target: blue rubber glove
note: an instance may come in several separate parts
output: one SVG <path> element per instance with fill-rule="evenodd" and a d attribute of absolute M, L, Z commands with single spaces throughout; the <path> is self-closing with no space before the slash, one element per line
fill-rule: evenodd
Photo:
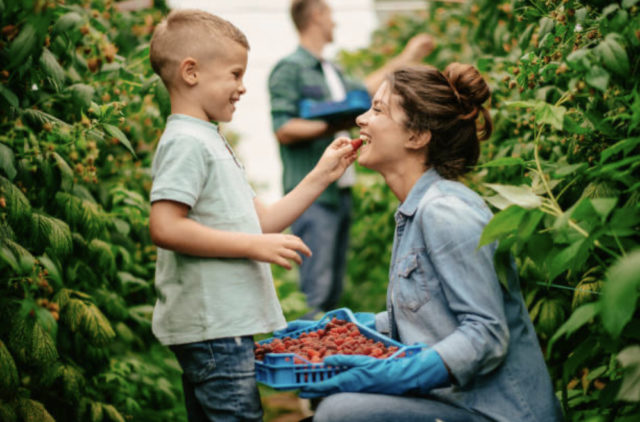
<path fill-rule="evenodd" d="M 309 328 L 316 324 L 319 321 L 309 320 L 295 320 L 288 323 L 287 327 L 283 329 L 274 331 L 273 333 L 275 337 L 280 337 L 280 338 L 289 336 L 292 333 L 299 330 Z"/>
<path fill-rule="evenodd" d="M 362 325 L 375 331 L 376 331 L 375 320 L 375 314 L 371 312 L 355 312 L 354 315 L 357 322 Z"/>
<path fill-rule="evenodd" d="M 400 395 L 408 392 L 426 394 L 432 389 L 449 385 L 449 374 L 439 354 L 432 349 L 425 349 L 410 357 L 381 359 L 360 355 L 340 355 L 330 356 L 324 359 L 324 365 L 349 367 L 326 381 L 311 384 L 301 388 L 300 397 L 307 398 L 320 397 L 340 392 L 362 392 Z"/>

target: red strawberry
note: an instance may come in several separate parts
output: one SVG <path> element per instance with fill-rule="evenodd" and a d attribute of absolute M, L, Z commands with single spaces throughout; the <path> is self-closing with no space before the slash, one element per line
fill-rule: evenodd
<path fill-rule="evenodd" d="M 354 150 L 358 150 L 361 146 L 363 142 L 362 139 L 358 138 L 355 138 L 350 141 L 352 146 Z"/>

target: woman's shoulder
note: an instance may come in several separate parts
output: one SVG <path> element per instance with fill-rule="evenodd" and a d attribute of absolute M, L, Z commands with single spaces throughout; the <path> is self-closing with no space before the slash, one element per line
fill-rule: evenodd
<path fill-rule="evenodd" d="M 490 219 L 492 214 L 482 197 L 476 192 L 461 182 L 447 179 L 442 179 L 433 183 L 425 193 L 419 205 L 420 211 L 428 216 L 438 215 L 439 218 L 445 218 L 457 219 L 469 212 L 481 215 L 484 219 Z"/>

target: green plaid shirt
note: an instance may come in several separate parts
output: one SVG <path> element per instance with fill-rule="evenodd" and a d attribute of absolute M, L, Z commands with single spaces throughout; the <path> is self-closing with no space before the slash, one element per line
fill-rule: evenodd
<path fill-rule="evenodd" d="M 302 99 L 311 99 L 319 101 L 326 101 L 331 99 L 329 88 L 326 83 L 320 60 L 300 45 L 293 53 L 279 61 L 270 73 L 269 84 L 272 124 L 275 132 L 289 120 L 293 118 L 299 117 L 299 104 Z M 280 154 L 283 166 L 283 186 L 285 193 L 293 189 L 312 169 L 318 161 L 326 148 L 334 138 L 334 134 L 291 145 L 280 145 Z M 319 197 L 317 201 L 330 205 L 338 206 L 338 186 L 333 182 Z M 347 92 L 356 89 L 367 89 L 361 83 L 345 78 L 341 71 L 337 70 Z"/>

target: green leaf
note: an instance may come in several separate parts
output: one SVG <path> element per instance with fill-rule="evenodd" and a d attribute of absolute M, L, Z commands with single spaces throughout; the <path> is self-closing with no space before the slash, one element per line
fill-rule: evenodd
<path fill-rule="evenodd" d="M 9 223 L 14 227 L 24 228 L 28 221 L 31 211 L 31 206 L 28 200 L 22 191 L 17 186 L 7 179 L 1 176 L 0 177 L 0 195 L 5 196 L 6 207 L 4 210 L 7 214 Z"/>
<path fill-rule="evenodd" d="M 608 333 L 617 338 L 620 334 L 625 326 L 632 318 L 636 310 L 638 297 L 640 293 L 640 250 L 636 250 L 628 254 L 617 260 L 611 268 L 606 272 L 606 282 L 602 290 L 602 294 L 599 302 L 603 324 Z"/>
<path fill-rule="evenodd" d="M 504 103 L 509 107 L 516 107 L 533 108 L 535 113 L 536 121 L 540 124 L 548 124 L 559 130 L 563 130 L 564 116 L 566 112 L 566 108 L 562 106 L 555 106 L 540 100 L 530 100 L 526 101 L 508 101 Z"/>
<path fill-rule="evenodd" d="M 100 239 L 96 238 L 89 242 L 88 249 L 93 261 L 95 268 L 101 272 L 109 273 L 115 270 L 116 266 L 115 257 L 110 244 Z"/>
<path fill-rule="evenodd" d="M 5 99 L 9 105 L 15 108 L 19 108 L 19 100 L 17 96 L 8 88 L 4 85 L 0 84 L 0 93 Z"/>
<path fill-rule="evenodd" d="M 640 346 L 636 345 L 631 345 L 622 350 L 618 355 L 617 359 L 623 369 L 622 383 L 618 392 L 616 399 L 629 402 L 640 402 Z"/>
<path fill-rule="evenodd" d="M 15 160 L 13 150 L 4 144 L 0 143 L 0 168 L 7 176 L 9 180 L 13 180 L 17 174 L 17 171 L 14 165 Z"/>
<path fill-rule="evenodd" d="M 32 125 L 37 126 L 38 130 L 44 123 L 49 123 L 61 126 L 67 128 L 72 127 L 67 123 L 53 115 L 40 110 L 31 109 L 31 108 L 22 110 L 21 115 L 28 122 Z"/>
<path fill-rule="evenodd" d="M 18 273 L 20 271 L 20 267 L 18 262 L 15 256 L 11 250 L 3 242 L 0 245 L 0 262 L 3 262 L 7 264 L 12 268 L 14 272 Z"/>
<path fill-rule="evenodd" d="M 536 117 L 537 122 L 543 124 L 548 124 L 558 130 L 563 130 L 563 118 L 567 108 L 560 106 L 554 106 L 547 103 L 543 103 L 538 106 L 535 111 Z"/>
<path fill-rule="evenodd" d="M 591 68 L 591 61 L 589 57 L 589 52 L 585 49 L 579 49 L 569 54 L 566 58 L 566 62 L 569 67 L 574 70 L 580 72 L 586 71 Z"/>
<path fill-rule="evenodd" d="M 575 18 L 577 23 L 584 23 L 588 16 L 588 11 L 586 7 L 582 7 L 578 9 L 577 9 L 575 13 Z"/>
<path fill-rule="evenodd" d="M 69 254 L 72 249 L 72 239 L 71 232 L 67 223 L 54 217 L 49 216 L 39 212 L 33 212 L 31 216 L 32 218 L 32 229 L 33 241 L 37 244 L 44 244 L 48 245 L 48 250 L 55 256 L 64 256 Z"/>
<path fill-rule="evenodd" d="M 81 231 L 83 235 L 89 239 L 97 237 L 106 229 L 109 223 L 109 217 L 99 204 L 92 200 L 79 197 L 73 194 L 65 192 L 56 192 L 55 200 L 65 219 L 75 231 Z"/>
<path fill-rule="evenodd" d="M 18 264 L 18 268 L 17 272 L 22 275 L 31 274 L 35 266 L 36 259 L 27 249 L 18 243 L 6 238 L 3 241 L 4 245 L 13 253 L 16 258 Z"/>
<path fill-rule="evenodd" d="M 73 100 L 79 107 L 83 109 L 87 109 L 91 107 L 94 94 L 95 94 L 95 89 L 88 85 L 80 83 L 71 85 L 67 88 L 71 94 Z"/>
<path fill-rule="evenodd" d="M 63 83 L 65 79 L 65 74 L 64 70 L 53 53 L 47 48 L 44 49 L 40 58 L 40 63 L 44 71 L 46 72 L 53 82 L 53 83 L 57 90 Z"/>
<path fill-rule="evenodd" d="M 37 29 L 30 23 L 26 23 L 22 28 L 17 36 L 13 41 L 9 47 L 7 57 L 10 57 L 9 68 L 24 64 L 27 58 L 38 45 L 38 36 Z"/>
<path fill-rule="evenodd" d="M 607 148 L 601 153 L 600 163 L 604 163 L 606 161 L 611 157 L 616 154 L 623 152 L 624 156 L 628 154 L 636 147 L 640 144 L 640 137 L 635 137 L 622 140 Z"/>
<path fill-rule="evenodd" d="M 114 422 L 125 422 L 125 420 L 118 410 L 112 405 L 110 404 L 103 404 L 103 409 L 104 413 L 109 420 L 109 421 Z"/>
<path fill-rule="evenodd" d="M 41 307 L 37 307 L 35 311 L 37 323 L 49 334 L 55 339 L 57 334 L 57 323 L 52 314 L 46 309 Z"/>
<path fill-rule="evenodd" d="M 81 24 L 85 20 L 79 13 L 75 12 L 70 12 L 63 15 L 58 19 L 54 25 L 53 30 L 54 34 L 59 34 L 67 32 L 73 29 Z"/>
<path fill-rule="evenodd" d="M 572 118 L 567 114 L 565 114 L 563 124 L 564 130 L 571 133 L 578 134 L 586 134 L 591 132 L 593 130 L 589 127 L 582 126 L 585 124 L 579 124 Z"/>
<path fill-rule="evenodd" d="M 594 49 L 599 56 L 605 67 L 620 76 L 625 77 L 629 77 L 630 68 L 629 59 L 626 50 L 622 44 L 620 35 L 613 33 L 611 33 L 606 35 L 605 39 Z"/>
<path fill-rule="evenodd" d="M 605 93 L 609 85 L 610 76 L 608 72 L 603 68 L 599 66 L 593 66 L 588 72 L 585 77 L 585 82 L 589 85 Z"/>
<path fill-rule="evenodd" d="M 62 190 L 67 191 L 72 188 L 74 175 L 73 171 L 65 159 L 56 152 L 54 151 L 52 155 L 60 172 L 61 180 L 60 186 Z"/>
<path fill-rule="evenodd" d="M 496 159 L 480 165 L 477 167 L 495 167 L 510 166 L 514 166 L 518 165 L 521 166 L 525 164 L 525 161 L 520 158 L 512 157 L 502 157 L 497 159 Z"/>
<path fill-rule="evenodd" d="M 545 214 L 541 211 L 537 209 L 529 210 L 526 215 L 522 222 L 518 228 L 518 236 L 522 242 L 527 243 Z"/>
<path fill-rule="evenodd" d="M 526 213 L 526 210 L 519 206 L 513 205 L 493 216 L 493 217 L 485 227 L 479 241 L 478 247 L 481 247 L 512 233 L 518 228 Z"/>
<path fill-rule="evenodd" d="M 85 311 L 82 315 L 81 326 L 84 334 L 91 339 L 92 344 L 97 345 L 106 345 L 115 337 L 115 333 L 109 321 L 96 305 L 90 303 L 86 305 Z"/>
<path fill-rule="evenodd" d="M 579 164 L 565 165 L 564 165 L 558 168 L 553 172 L 554 176 L 564 177 L 565 176 L 573 174 L 578 174 L 582 169 L 588 167 L 587 163 L 577 163 Z"/>
<path fill-rule="evenodd" d="M 618 201 L 618 198 L 592 198 L 590 200 L 591 204 L 599 216 L 601 217 L 601 221 L 604 222 L 607 218 L 610 213 L 615 207 Z"/>
<path fill-rule="evenodd" d="M 614 12 L 619 9 L 619 5 L 617 4 L 611 4 L 602 9 L 601 15 L 603 18 Z"/>
<path fill-rule="evenodd" d="M 51 258 L 45 254 L 39 257 L 38 256 L 38 260 L 43 267 L 47 270 L 47 279 L 51 281 L 56 288 L 56 290 L 63 287 L 64 284 L 62 278 L 58 265 Z"/>
<path fill-rule="evenodd" d="M 136 158 L 136 154 L 130 142 L 124 133 L 117 127 L 110 124 L 105 123 L 103 126 L 105 130 L 109 135 L 114 137 L 118 139 L 122 145 L 126 147 L 131 153 Z"/>
<path fill-rule="evenodd" d="M 598 311 L 597 303 L 593 302 L 590 302 L 575 309 L 567 321 L 559 327 L 549 342 L 548 347 L 548 353 L 551 353 L 553 345 L 560 337 L 565 336 L 565 337 L 570 335 L 589 322 L 597 315 Z"/>
<path fill-rule="evenodd" d="M 630 8 L 636 4 L 639 0 L 623 0 L 622 3 L 622 7 L 626 9 Z"/>
<path fill-rule="evenodd" d="M 547 34 L 553 31 L 555 24 L 554 20 L 551 19 L 545 16 L 540 19 L 539 25 L 538 38 L 541 39 Z"/>
<path fill-rule="evenodd" d="M 549 275 L 549 280 L 553 280 L 561 273 L 570 268 L 578 268 L 583 263 L 587 256 L 585 248 L 586 246 L 586 239 L 582 238 L 569 246 L 558 253 L 550 256 Z"/>
<path fill-rule="evenodd" d="M 527 209 L 538 208 L 542 203 L 542 198 L 535 194 L 530 186 L 523 185 L 517 186 L 497 184 L 484 184 L 488 187 L 494 190 L 501 196 L 511 203 Z"/>

